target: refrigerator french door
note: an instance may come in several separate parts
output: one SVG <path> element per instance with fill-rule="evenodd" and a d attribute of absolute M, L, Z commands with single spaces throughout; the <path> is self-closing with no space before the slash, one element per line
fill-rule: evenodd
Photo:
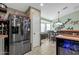
<path fill-rule="evenodd" d="M 30 34 L 28 34 L 28 31 L 30 33 L 30 29 L 29 25 L 30 23 L 28 18 L 26 17 L 15 15 L 10 15 L 9 18 L 10 23 L 9 28 L 10 32 L 9 30 L 9 54 L 14 55 L 20 55 L 25 53 L 29 51 L 30 51 Z M 26 42 L 26 43 L 23 42 L 27 41 Z M 25 20 L 26 20 L 26 21 L 25 22 Z M 28 23 L 27 24 L 27 22 L 28 22 Z M 28 35 L 28 36 L 27 37 L 27 35 Z M 28 39 L 28 37 L 29 37 L 29 38 Z M 26 47 L 28 48 L 25 48 Z"/>

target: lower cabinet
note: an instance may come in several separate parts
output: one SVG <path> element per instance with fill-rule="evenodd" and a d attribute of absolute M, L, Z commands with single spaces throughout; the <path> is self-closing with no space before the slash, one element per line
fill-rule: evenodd
<path fill-rule="evenodd" d="M 0 39 L 0 55 L 3 55 L 4 53 L 4 39 Z"/>
<path fill-rule="evenodd" d="M 56 50 L 57 48 L 57 55 L 79 55 L 79 42 L 77 41 L 65 39 L 57 39 L 56 43 L 57 47 Z"/>

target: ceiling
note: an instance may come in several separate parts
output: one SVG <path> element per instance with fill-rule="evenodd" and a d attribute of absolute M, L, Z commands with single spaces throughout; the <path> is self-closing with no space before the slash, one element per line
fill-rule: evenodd
<path fill-rule="evenodd" d="M 40 6 L 40 3 L 5 3 L 8 7 L 16 9 L 21 11 L 24 12 L 27 10 L 29 6 L 31 6 L 37 9 L 41 10 L 41 17 L 43 17 L 50 20 L 56 19 L 58 16 L 57 12 L 60 11 L 60 17 L 75 11 L 78 10 L 79 10 L 79 2 L 78 4 L 76 3 L 71 4 L 73 3 L 46 3 L 42 5 L 44 6 Z"/>
<path fill-rule="evenodd" d="M 20 11 L 24 12 L 29 8 L 27 7 L 31 6 L 35 8 L 40 10 L 40 4 L 38 3 L 6 3 L 4 4 L 8 6 L 8 7 L 16 9 Z"/>
<path fill-rule="evenodd" d="M 44 4 L 41 8 L 41 16 L 46 18 L 50 20 L 56 19 L 58 16 L 58 11 L 60 11 L 60 17 L 75 11 L 79 10 L 79 2 L 78 4 L 76 3 L 71 4 L 73 3 L 68 4 L 70 3 L 46 3 L 48 4 Z"/>

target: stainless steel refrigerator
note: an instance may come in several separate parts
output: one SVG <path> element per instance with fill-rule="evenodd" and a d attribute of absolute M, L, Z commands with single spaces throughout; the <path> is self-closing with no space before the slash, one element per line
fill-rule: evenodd
<path fill-rule="evenodd" d="M 30 21 L 28 17 L 19 15 L 11 14 L 10 14 L 8 18 L 9 20 L 9 54 L 12 55 L 21 55 L 26 53 L 31 50 L 30 36 Z"/>

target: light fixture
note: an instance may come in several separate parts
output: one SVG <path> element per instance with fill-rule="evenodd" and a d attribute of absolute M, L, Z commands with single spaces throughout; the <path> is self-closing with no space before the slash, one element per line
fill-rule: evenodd
<path fill-rule="evenodd" d="M 5 4 L 1 3 L 0 4 L 0 8 L 7 8 L 7 6 Z"/>
<path fill-rule="evenodd" d="M 69 7 L 66 6 L 62 9 L 65 10 Z"/>
<path fill-rule="evenodd" d="M 40 6 L 44 6 L 44 4 L 42 3 L 40 3 Z"/>
<path fill-rule="evenodd" d="M 7 6 L 5 4 L 1 3 L 0 4 L 0 12 L 2 12 L 6 13 L 7 11 Z"/>
<path fill-rule="evenodd" d="M 59 10 L 58 13 L 58 22 L 55 24 L 59 26 L 63 24 L 61 23 L 59 18 L 60 12 Z"/>

